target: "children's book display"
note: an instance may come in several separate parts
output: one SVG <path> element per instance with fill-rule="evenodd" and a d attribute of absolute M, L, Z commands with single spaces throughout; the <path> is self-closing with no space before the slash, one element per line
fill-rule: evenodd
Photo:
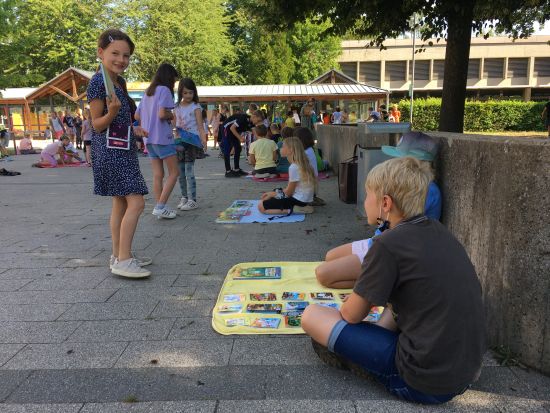
<path fill-rule="evenodd" d="M 301 317 L 308 304 L 317 304 L 339 309 L 352 290 L 327 290 L 317 282 L 314 271 L 320 262 L 257 262 L 237 264 L 229 270 L 213 310 L 212 324 L 214 329 L 221 334 L 302 334 Z M 373 307 L 365 321 L 377 322 L 384 307 Z"/>
<path fill-rule="evenodd" d="M 250 215 L 251 211 L 250 210 L 253 205 L 252 201 L 242 200 L 236 200 L 225 210 L 221 212 L 216 220 L 216 223 L 239 223 L 243 216 Z"/>

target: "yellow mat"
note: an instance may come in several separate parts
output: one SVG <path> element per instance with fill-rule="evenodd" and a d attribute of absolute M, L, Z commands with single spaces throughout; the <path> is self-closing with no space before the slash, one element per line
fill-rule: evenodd
<path fill-rule="evenodd" d="M 293 312 L 288 303 L 303 302 L 325 304 L 339 308 L 342 303 L 342 295 L 351 293 L 351 290 L 335 289 L 328 289 L 322 286 L 317 282 L 314 270 L 321 262 L 253 262 L 237 264 L 230 269 L 223 284 L 213 311 L 212 324 L 214 330 L 223 335 L 238 334 L 303 334 L 304 332 L 300 326 L 292 326 L 296 320 L 292 317 L 286 317 L 283 313 Z M 280 267 L 280 279 L 234 279 L 243 269 Z M 256 304 L 279 305 L 282 311 L 278 313 L 255 313 L 247 311 L 247 306 Z M 298 298 L 283 297 L 285 292 L 303 294 Z M 317 293 L 332 293 L 332 299 L 320 299 L 331 297 Z M 277 325 L 277 328 L 265 328 L 266 324 Z M 262 295 L 271 300 L 261 300 Z M 266 297 L 270 293 L 271 297 Z"/>

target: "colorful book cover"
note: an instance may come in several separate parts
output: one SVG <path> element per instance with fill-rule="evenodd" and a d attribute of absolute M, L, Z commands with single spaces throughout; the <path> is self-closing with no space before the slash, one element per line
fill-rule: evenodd
<path fill-rule="evenodd" d="M 290 311 L 298 311 L 303 312 L 305 309 L 309 304 L 307 301 L 301 301 L 297 302 L 289 302 L 285 303 L 285 310 Z"/>
<path fill-rule="evenodd" d="M 224 320 L 225 326 L 230 327 L 242 326 L 246 326 L 250 325 L 249 319 L 245 318 L 229 318 Z"/>
<path fill-rule="evenodd" d="M 281 320 L 278 318 L 257 318 L 252 321 L 251 326 L 252 327 L 258 328 L 262 328 L 277 329 L 279 326 Z"/>
<path fill-rule="evenodd" d="M 366 318 L 365 317 L 365 321 L 373 323 L 375 323 L 379 321 L 382 313 L 384 309 L 384 307 L 380 307 L 374 306 L 375 307 L 371 307 L 370 311 Z"/>
<path fill-rule="evenodd" d="M 177 130 L 179 138 L 176 142 L 177 143 L 181 143 L 181 142 L 189 144 L 199 148 L 203 148 L 203 145 L 201 141 L 199 136 L 193 133 L 187 131 L 181 128 L 177 128 Z"/>
<path fill-rule="evenodd" d="M 274 293 L 251 293 L 250 296 L 250 300 L 253 301 L 276 301 L 276 294 Z"/>
<path fill-rule="evenodd" d="M 337 295 L 339 296 L 339 298 L 343 301 L 344 301 L 352 294 L 350 293 L 341 293 Z"/>
<path fill-rule="evenodd" d="M 110 77 L 107 72 L 102 63 L 99 64 L 101 74 L 102 74 L 104 85 L 105 86 L 106 96 L 110 99 L 112 99 L 112 97 L 115 93 L 114 85 L 111 78 Z"/>
<path fill-rule="evenodd" d="M 301 327 L 301 315 L 289 315 L 285 316 L 285 323 L 287 327 Z"/>
<path fill-rule="evenodd" d="M 235 302 L 240 302 L 245 301 L 245 295 L 243 294 L 225 294 L 223 297 L 223 301 L 226 302 L 232 303 Z"/>
<path fill-rule="evenodd" d="M 305 295 L 304 293 L 294 292 L 283 292 L 282 299 L 285 300 L 300 301 L 304 301 L 305 299 Z"/>
<path fill-rule="evenodd" d="M 261 303 L 263 304 L 248 304 L 247 306 L 247 310 L 248 312 L 257 313 L 272 313 L 277 314 L 281 313 L 282 309 L 282 305 L 280 304 L 265 304 Z"/>
<path fill-rule="evenodd" d="M 219 306 L 218 307 L 218 312 L 223 313 L 234 313 L 241 312 L 242 308 L 242 304 L 223 304 Z"/>
<path fill-rule="evenodd" d="M 339 309 L 339 304 L 338 304 L 335 302 L 321 302 L 323 303 L 319 303 L 319 305 L 331 308 Z"/>
<path fill-rule="evenodd" d="M 316 292 L 310 294 L 311 298 L 317 300 L 334 300 L 334 295 L 330 292 Z"/>
<path fill-rule="evenodd" d="M 281 279 L 281 267 L 255 267 L 245 268 L 235 267 L 233 275 L 233 279 L 237 280 L 240 279 Z"/>

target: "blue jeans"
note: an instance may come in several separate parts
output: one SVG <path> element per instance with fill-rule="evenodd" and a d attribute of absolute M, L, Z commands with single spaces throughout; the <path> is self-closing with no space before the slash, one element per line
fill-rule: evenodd
<path fill-rule="evenodd" d="M 403 380 L 398 371 L 395 362 L 396 348 L 399 334 L 367 322 L 356 324 L 349 324 L 341 319 L 333 329 L 329 338 L 328 349 L 360 366 L 385 386 L 394 395 L 405 400 L 426 404 L 438 404 L 447 402 L 457 395 L 462 394 L 467 388 L 457 393 L 441 395 L 432 395 L 413 389 Z"/>
<path fill-rule="evenodd" d="M 178 162 L 180 171 L 179 182 L 182 196 L 192 200 L 196 201 L 196 181 L 194 173 L 194 162 Z"/>

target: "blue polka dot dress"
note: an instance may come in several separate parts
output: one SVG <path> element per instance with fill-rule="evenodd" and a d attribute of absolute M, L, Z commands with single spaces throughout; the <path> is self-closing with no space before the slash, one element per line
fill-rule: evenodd
<path fill-rule="evenodd" d="M 132 134 L 129 150 L 106 148 L 106 130 L 98 134 L 92 127 L 91 146 L 91 155 L 94 180 L 94 194 L 104 196 L 125 196 L 131 194 L 147 194 L 148 190 L 144 179 L 141 173 L 136 148 L 135 138 Z M 127 98 L 123 90 L 115 86 L 115 92 L 121 103 L 121 108 L 112 123 L 127 128 L 131 122 L 131 109 Z M 88 103 L 95 99 L 105 100 L 106 96 L 105 88 L 101 73 L 97 73 L 92 77 L 87 90 Z M 107 107 L 105 106 L 103 114 L 107 114 Z"/>

